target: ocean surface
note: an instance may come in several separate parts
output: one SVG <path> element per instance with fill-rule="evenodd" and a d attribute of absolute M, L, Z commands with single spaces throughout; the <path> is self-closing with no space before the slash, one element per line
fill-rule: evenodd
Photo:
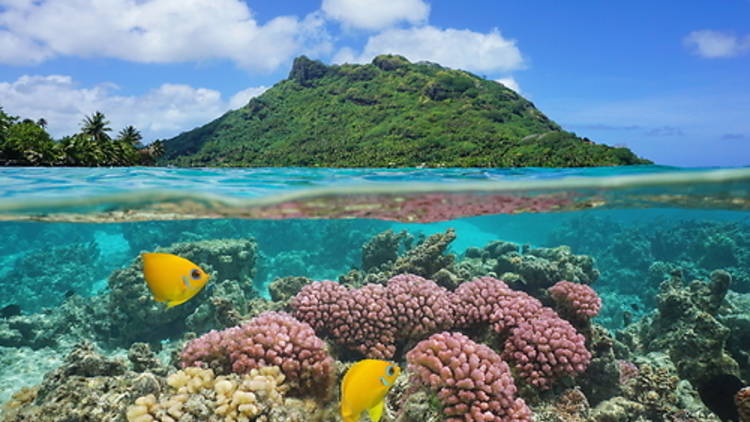
<path fill-rule="evenodd" d="M 740 420 L 744 404 L 750 417 L 750 352 L 750 168 L 690 169 L 656 166 L 581 169 L 355 169 L 1 168 L 0 173 L 0 384 L 0 421 L 132 421 L 339 420 L 339 383 L 347 364 L 367 357 L 389 359 L 406 371 L 387 397 L 384 421 L 480 420 L 467 415 L 478 408 L 490 420 L 523 420 L 523 411 L 458 394 L 454 381 L 419 380 L 417 365 L 406 356 L 435 333 L 461 333 L 506 361 L 520 397 L 536 420 L 687 421 Z M 306 390 L 301 376 L 282 365 L 288 387 L 275 386 L 275 396 L 254 390 L 252 410 L 228 399 L 237 416 L 222 412 L 216 385 L 210 380 L 188 392 L 166 377 L 194 362 L 180 353 L 190 339 L 260 318 L 266 312 L 285 312 L 313 329 L 336 365 L 328 377 Z M 495 317 L 514 305 L 491 303 L 491 289 L 465 300 L 464 309 L 487 299 L 473 325 L 459 323 L 459 308 L 439 323 L 428 299 L 396 299 L 429 291 L 455 298 L 460 286 L 486 276 L 503 282 L 510 294 L 552 309 L 583 338 L 590 357 L 582 371 L 556 371 L 540 350 L 532 354 L 540 366 L 529 372 L 508 346 L 537 315 L 499 328 Z M 141 252 L 166 252 L 185 257 L 212 275 L 207 286 L 186 303 L 169 309 L 154 300 L 143 279 Z M 334 280 L 364 303 L 377 285 L 383 292 L 364 313 L 350 308 L 355 344 L 294 303 L 314 281 Z M 572 316 L 582 303 L 558 299 L 548 290 L 562 280 L 592 288 L 602 303 L 594 318 Z M 393 293 L 389 280 L 402 273 L 433 280 L 410 293 Z M 227 363 L 229 357 L 215 358 L 212 377 L 247 372 Z M 373 306 L 383 311 L 377 324 L 368 319 Z M 530 373 L 546 373 L 548 380 L 538 384 Z M 421 320 L 430 329 L 402 329 Z M 275 342 L 295 342 L 277 333 Z M 476 378 L 471 388 L 482 389 Z"/>

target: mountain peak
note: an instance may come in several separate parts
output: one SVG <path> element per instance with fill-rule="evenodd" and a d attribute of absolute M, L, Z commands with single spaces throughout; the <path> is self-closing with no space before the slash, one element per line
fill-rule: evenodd
<path fill-rule="evenodd" d="M 639 158 L 626 148 L 614 148 L 597 144 L 563 130 L 523 97 L 499 83 L 487 80 L 465 71 L 450 69 L 431 62 L 411 62 L 400 55 L 379 55 L 368 64 L 350 64 L 330 65 L 302 56 L 295 58 L 288 77 L 240 109 L 229 112 L 212 122 L 166 141 L 165 164 L 190 165 L 376 167 L 447 166 L 470 167 L 553 166 L 557 167 L 641 164 L 650 162 Z"/>

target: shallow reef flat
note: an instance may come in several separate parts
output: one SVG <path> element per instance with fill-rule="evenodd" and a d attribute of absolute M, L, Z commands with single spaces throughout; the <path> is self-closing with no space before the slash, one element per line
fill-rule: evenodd
<path fill-rule="evenodd" d="M 0 379 L 3 422 L 50 421 L 190 422 L 195 421 L 339 421 L 340 382 L 348 367 L 365 357 L 392 360 L 404 370 L 387 397 L 383 421 L 735 421 L 750 416 L 750 363 L 746 346 L 750 341 L 750 290 L 748 286 L 748 227 L 744 223 L 700 224 L 688 221 L 646 230 L 591 216 L 584 222 L 571 217 L 559 225 L 544 247 L 501 240 L 454 250 L 458 232 L 450 228 L 429 234 L 389 229 L 384 222 L 263 222 L 269 225 L 239 221 L 140 223 L 106 226 L 107 241 L 123 243 L 117 254 L 88 240 L 97 229 L 81 226 L 88 235 L 59 242 L 54 255 L 42 255 L 42 243 L 29 244 L 29 253 L 7 260 L 16 264 L 6 274 L 25 281 L 20 289 L 6 283 L 9 304 L 23 301 L 22 312 L 8 311 L 0 317 Z M 139 251 L 163 251 L 188 258 L 213 276 L 208 288 L 183 305 L 168 309 L 153 300 L 143 279 Z M 74 291 L 45 308 L 45 284 Z M 105 284 L 98 289 L 86 288 L 104 272 Z M 23 272 L 33 261 L 38 269 L 33 277 Z M 470 220 L 478 231 L 491 219 Z M 289 248 L 304 239 L 308 249 Z M 89 272 L 76 273 L 74 268 L 87 264 Z"/>

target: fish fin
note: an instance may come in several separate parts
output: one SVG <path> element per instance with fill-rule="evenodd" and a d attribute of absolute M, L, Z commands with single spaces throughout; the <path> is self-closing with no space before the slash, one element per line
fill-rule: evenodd
<path fill-rule="evenodd" d="M 351 410 L 351 409 L 346 408 L 342 403 L 342 407 L 341 405 L 340 410 L 341 417 L 344 422 L 356 422 L 360 419 L 358 415 L 354 414 Z"/>
<path fill-rule="evenodd" d="M 181 299 L 170 301 L 167 304 L 167 308 L 171 308 L 184 303 L 189 300 L 192 296 L 191 296 Z"/>
<path fill-rule="evenodd" d="M 372 422 L 378 422 L 382 416 L 384 408 L 385 400 L 385 398 L 378 403 L 374 406 L 368 410 L 369 415 Z"/>

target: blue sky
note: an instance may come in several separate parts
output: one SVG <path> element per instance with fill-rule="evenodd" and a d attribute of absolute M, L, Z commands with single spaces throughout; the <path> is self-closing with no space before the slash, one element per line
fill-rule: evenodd
<path fill-rule="evenodd" d="M 412 61 L 429 60 L 497 80 L 518 91 L 566 129 L 604 144 L 624 145 L 660 164 L 687 166 L 750 165 L 750 0 L 704 0 L 608 2 L 581 0 L 575 2 L 495 0 L 458 2 L 453 0 L 67 0 L 0 0 L 0 103 L 9 114 L 46 119 L 54 136 L 75 133 L 83 117 L 99 109 L 107 115 L 116 131 L 130 123 L 143 131 L 147 141 L 169 137 L 207 122 L 238 106 L 287 76 L 293 57 L 304 54 L 328 63 L 366 62 L 379 53 L 401 53 Z"/>

